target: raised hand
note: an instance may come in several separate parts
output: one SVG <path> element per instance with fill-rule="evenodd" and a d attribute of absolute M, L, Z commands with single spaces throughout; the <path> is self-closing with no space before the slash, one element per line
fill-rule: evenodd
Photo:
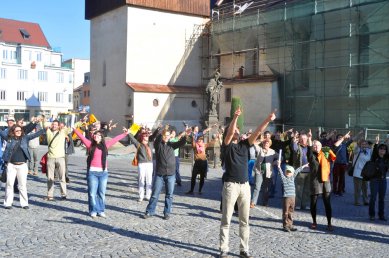
<path fill-rule="evenodd" d="M 242 114 L 241 106 L 239 105 L 236 111 L 235 111 L 234 115 L 238 117 Z"/>
<path fill-rule="evenodd" d="M 310 128 L 307 134 L 307 137 L 310 138 L 312 138 L 312 132 Z"/>
<path fill-rule="evenodd" d="M 268 121 L 274 121 L 276 119 L 276 115 L 275 114 L 277 111 L 277 109 L 273 109 L 275 110 L 271 113 L 269 115 L 267 118 Z"/>

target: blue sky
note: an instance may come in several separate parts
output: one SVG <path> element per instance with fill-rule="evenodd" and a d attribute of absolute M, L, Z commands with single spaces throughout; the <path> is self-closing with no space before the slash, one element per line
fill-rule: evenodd
<path fill-rule="evenodd" d="M 41 27 L 50 45 L 54 48 L 58 46 L 63 54 L 63 60 L 73 58 L 90 59 L 90 22 L 84 18 L 85 0 L 40 0 L 36 1 L 30 0 L 1 0 L 0 5 L 0 17 L 4 18 L 24 21 L 38 23 Z"/>

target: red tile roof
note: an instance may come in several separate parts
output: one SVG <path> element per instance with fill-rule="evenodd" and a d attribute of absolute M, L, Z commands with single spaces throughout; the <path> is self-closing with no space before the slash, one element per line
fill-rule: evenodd
<path fill-rule="evenodd" d="M 82 90 L 83 86 L 84 85 L 81 85 L 73 89 L 73 92 L 80 91 Z"/>
<path fill-rule="evenodd" d="M 12 43 L 17 44 L 30 45 L 51 48 L 39 24 L 35 23 L 19 21 L 15 20 L 0 18 L 0 42 Z M 24 38 L 20 30 L 20 29 L 24 29 L 30 35 L 29 38 Z"/>
<path fill-rule="evenodd" d="M 161 85 L 157 84 L 149 84 L 135 83 L 127 82 L 127 86 L 131 88 L 133 91 L 138 92 L 162 93 L 196 93 L 196 94 L 200 93 L 203 89 L 200 87 L 180 86 Z"/>

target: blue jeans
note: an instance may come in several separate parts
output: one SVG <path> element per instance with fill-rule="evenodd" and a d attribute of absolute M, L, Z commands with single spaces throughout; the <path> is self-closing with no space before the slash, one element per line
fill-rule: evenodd
<path fill-rule="evenodd" d="M 175 158 L 176 164 L 176 169 L 175 174 L 176 182 L 177 184 L 181 184 L 181 178 L 179 168 L 180 170 L 180 159 L 177 155 Z"/>
<path fill-rule="evenodd" d="M 248 178 L 249 182 L 251 185 L 254 184 L 254 180 L 252 174 L 255 163 L 256 160 L 254 159 L 250 159 L 248 162 Z"/>
<path fill-rule="evenodd" d="M 108 171 L 102 172 L 89 171 L 87 181 L 88 179 L 88 181 L 89 213 L 92 214 L 99 214 L 105 211 L 105 196 L 108 178 Z"/>
<path fill-rule="evenodd" d="M 272 165 L 272 173 L 271 184 L 269 194 L 273 198 L 276 191 L 276 186 L 278 175 L 278 167 L 274 165 L 273 167 Z"/>
<path fill-rule="evenodd" d="M 387 186 L 387 182 L 385 177 L 384 179 L 371 179 L 370 183 L 370 187 L 371 195 L 370 193 L 369 212 L 369 216 L 374 217 L 375 215 L 375 205 L 377 196 L 378 194 L 378 216 L 381 218 L 385 217 L 384 216 L 384 207 L 385 205 L 384 200 Z"/>
<path fill-rule="evenodd" d="M 153 182 L 152 195 L 150 199 L 149 203 L 146 209 L 146 213 L 151 214 L 149 215 L 154 215 L 160 192 L 161 192 L 163 185 L 165 185 L 165 201 L 164 214 L 165 216 L 170 214 L 172 209 L 173 195 L 174 188 L 175 184 L 175 174 L 171 175 L 163 175 L 165 176 L 156 175 Z"/>
<path fill-rule="evenodd" d="M 255 183 L 252 195 L 251 202 L 252 204 L 253 202 L 255 206 L 256 205 L 258 201 L 258 199 L 260 195 L 261 190 L 263 181 L 264 181 L 264 176 L 261 172 L 261 174 L 255 173 Z M 262 202 L 262 195 L 261 197 L 261 204 Z"/>

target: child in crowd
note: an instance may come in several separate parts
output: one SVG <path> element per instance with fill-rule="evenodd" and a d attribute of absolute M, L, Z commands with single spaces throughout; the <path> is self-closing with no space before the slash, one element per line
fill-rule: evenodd
<path fill-rule="evenodd" d="M 281 168 L 281 163 L 279 159 L 278 163 L 278 172 L 281 178 L 282 183 L 283 187 L 283 212 L 282 216 L 283 226 L 283 230 L 286 232 L 296 231 L 297 230 L 293 225 L 293 220 L 292 216 L 294 211 L 295 205 L 295 178 L 298 174 L 304 168 L 308 166 L 308 164 L 300 167 L 295 170 L 292 166 L 288 165 L 285 166 L 285 176 Z"/>

